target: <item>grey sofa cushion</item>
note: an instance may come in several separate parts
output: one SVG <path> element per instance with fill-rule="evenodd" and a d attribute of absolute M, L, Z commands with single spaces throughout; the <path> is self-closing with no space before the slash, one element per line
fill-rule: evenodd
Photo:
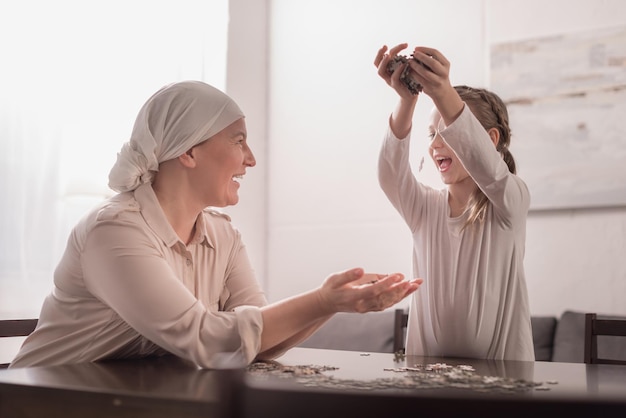
<path fill-rule="evenodd" d="M 365 314 L 349 313 L 339 313 L 334 316 L 322 327 L 298 346 L 313 348 L 320 348 L 366 352 L 374 352 L 393 353 L 393 339 L 394 309 L 381 312 L 374 312 Z M 584 331 L 585 325 L 584 312 L 570 311 L 565 311 L 559 319 L 552 317 L 531 317 L 535 355 L 537 361 L 549 361 L 582 363 L 584 354 Z M 598 341 L 598 350 L 601 357 L 626 359 L 626 337 L 611 337 L 599 336 Z M 599 315 L 602 319 L 616 316 Z"/>
<path fill-rule="evenodd" d="M 393 353 L 393 335 L 394 313 L 392 309 L 387 311 L 363 314 L 351 313 L 338 313 L 314 334 L 300 344 L 300 347 L 333 349 L 368 352 L 378 352 Z M 553 342 L 557 321 L 556 317 L 532 317 L 531 319 L 536 361 L 550 361 L 553 349 Z"/>
<path fill-rule="evenodd" d="M 306 340 L 299 344 L 300 347 L 345 350 L 365 352 L 374 352 L 393 353 L 394 309 L 381 312 L 373 312 L 361 314 L 357 313 L 337 313 L 317 331 Z"/>
<path fill-rule="evenodd" d="M 533 340 L 536 361 L 551 361 L 553 352 L 553 345 L 557 322 L 557 318 L 552 316 L 532 316 L 531 321 Z"/>
<path fill-rule="evenodd" d="M 558 322 L 555 334 L 552 361 L 557 362 L 567 362 L 580 363 L 584 362 L 584 342 L 585 312 L 565 311 L 562 315 Z"/>

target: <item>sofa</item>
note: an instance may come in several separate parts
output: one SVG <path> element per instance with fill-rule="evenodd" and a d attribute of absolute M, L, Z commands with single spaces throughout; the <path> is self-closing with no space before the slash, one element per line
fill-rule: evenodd
<path fill-rule="evenodd" d="M 393 353 L 394 309 L 381 312 L 373 312 L 364 314 L 352 313 L 339 313 L 334 316 L 322 327 L 315 333 L 299 345 L 300 347 L 319 348 L 368 352 L 374 352 Z M 583 363 L 584 345 L 585 312 L 568 310 L 559 317 L 553 316 L 531 316 L 531 322 L 536 361 L 545 361 Z M 604 357 L 626 359 L 626 337 L 598 337 L 598 350 L 600 355 Z M 597 314 L 601 318 L 618 318 L 614 316 Z"/>

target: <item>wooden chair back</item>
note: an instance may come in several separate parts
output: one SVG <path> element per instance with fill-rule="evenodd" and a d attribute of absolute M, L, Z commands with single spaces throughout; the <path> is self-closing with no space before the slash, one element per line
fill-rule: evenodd
<path fill-rule="evenodd" d="M 598 336 L 615 336 L 626 337 L 626 319 L 618 319 L 598 318 L 596 313 L 587 313 L 585 316 L 585 332 L 584 355 L 584 362 L 587 364 L 615 364 L 626 365 L 626 360 L 618 359 L 613 359 L 603 358 L 598 356 Z"/>
<path fill-rule="evenodd" d="M 33 332 L 37 325 L 38 319 L 11 319 L 9 320 L 0 320 L 0 338 L 17 337 L 25 337 L 29 335 Z M 0 369 L 8 368 L 9 363 L 0 363 Z"/>
<path fill-rule="evenodd" d="M 404 309 L 395 309 L 394 326 L 394 332 L 393 349 L 394 353 L 405 353 L 405 334 L 408 322 L 408 312 Z"/>

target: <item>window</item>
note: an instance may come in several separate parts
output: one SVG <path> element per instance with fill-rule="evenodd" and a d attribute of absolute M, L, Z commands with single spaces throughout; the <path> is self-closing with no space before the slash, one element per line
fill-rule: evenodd
<path fill-rule="evenodd" d="M 108 187 L 108 172 L 115 160 L 117 152 L 130 135 L 136 114 L 149 96 L 165 84 L 186 79 L 203 80 L 219 88 L 225 86 L 228 18 L 228 0 L 186 0 L 170 1 L 136 0 L 82 1 L 78 0 L 34 1 L 3 2 L 0 12 L 0 52 L 4 63 L 0 68 L 0 206 L 0 317 L 38 315 L 42 300 L 51 289 L 54 269 L 63 252 L 69 231 L 82 215 L 96 203 L 113 193 Z"/>

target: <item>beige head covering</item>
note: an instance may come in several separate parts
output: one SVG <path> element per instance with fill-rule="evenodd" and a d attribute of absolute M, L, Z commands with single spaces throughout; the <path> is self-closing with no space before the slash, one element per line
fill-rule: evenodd
<path fill-rule="evenodd" d="M 109 187 L 119 193 L 133 190 L 143 183 L 152 182 L 154 173 L 158 171 L 159 163 L 178 157 L 194 146 L 216 134 L 237 120 L 245 116 L 235 102 L 223 92 L 205 83 L 198 81 L 184 81 L 167 85 L 155 93 L 142 107 L 137 117 L 130 140 L 124 144 L 109 175 Z"/>

